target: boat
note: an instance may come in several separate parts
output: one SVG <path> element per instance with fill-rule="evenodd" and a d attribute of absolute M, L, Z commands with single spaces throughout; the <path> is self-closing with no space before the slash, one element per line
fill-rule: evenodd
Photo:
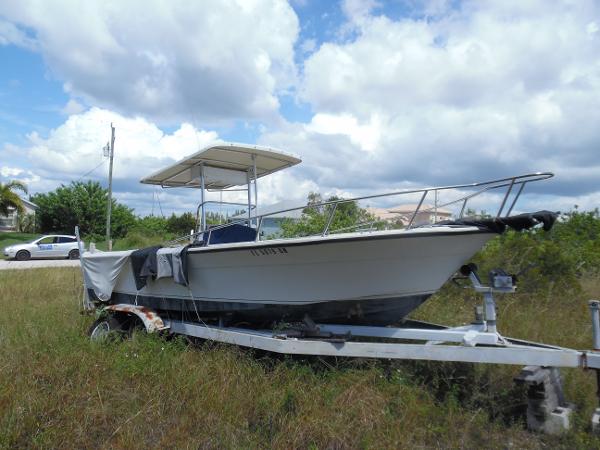
<path fill-rule="evenodd" d="M 436 292 L 491 239 L 508 228 L 523 229 L 538 225 L 550 228 L 557 215 L 546 211 L 510 216 L 526 185 L 553 177 L 552 173 L 535 173 L 476 183 L 399 191 L 354 198 L 318 202 L 308 206 L 323 214 L 323 228 L 313 235 L 286 237 L 266 234 L 261 230 L 269 217 L 281 217 L 292 211 L 307 212 L 307 206 L 263 213 L 257 206 L 258 179 L 300 164 L 300 158 L 282 151 L 262 146 L 231 143 L 216 143 L 142 179 L 141 183 L 170 188 L 186 188 L 199 191 L 198 222 L 195 232 L 158 248 L 103 252 L 92 249 L 82 253 L 81 259 L 88 304 L 100 307 L 123 304 L 146 307 L 162 317 L 201 323 L 217 320 L 221 323 L 243 323 L 273 326 L 278 323 L 290 323 L 306 318 L 331 323 L 389 325 L 403 320 Z M 373 220 L 340 229 L 333 229 L 334 219 L 348 202 L 394 200 L 418 198 L 413 215 L 402 228 L 396 229 Z M 207 211 L 211 204 L 240 205 L 235 202 L 209 202 L 207 192 L 245 192 L 244 216 L 216 226 L 207 224 Z M 465 217 L 471 200 L 477 196 L 499 192 L 500 206 L 493 218 Z M 414 218 L 426 211 L 456 207 L 456 219 L 416 225 Z M 441 204 L 436 201 L 441 193 L 458 193 L 457 199 Z"/>

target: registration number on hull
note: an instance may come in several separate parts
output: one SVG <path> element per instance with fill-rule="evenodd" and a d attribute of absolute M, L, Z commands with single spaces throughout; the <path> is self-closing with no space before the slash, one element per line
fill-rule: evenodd
<path fill-rule="evenodd" d="M 253 256 L 265 256 L 270 255 L 287 254 L 288 250 L 284 247 L 267 247 L 269 248 L 263 248 L 249 250 Z"/>

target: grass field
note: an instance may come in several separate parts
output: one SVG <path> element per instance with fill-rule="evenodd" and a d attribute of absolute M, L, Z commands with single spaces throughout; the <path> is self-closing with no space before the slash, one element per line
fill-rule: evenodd
<path fill-rule="evenodd" d="M 563 370 L 567 398 L 578 406 L 573 432 L 558 438 L 535 434 L 524 430 L 525 393 L 511 382 L 519 367 L 503 366 L 277 357 L 217 344 L 191 345 L 180 339 L 168 340 L 141 334 L 126 342 L 93 344 L 84 335 L 93 318 L 79 314 L 80 272 L 76 269 L 40 269 L 0 272 L 0 448 L 388 448 L 599 448 L 600 440 L 589 435 L 588 424 L 595 401 L 594 374 L 576 370 Z M 586 349 L 591 341 L 587 299 L 600 296 L 600 282 L 586 279 L 582 291 L 554 292 L 551 288 L 535 297 L 521 294 L 499 301 L 499 327 L 504 334 Z M 452 324 L 470 321 L 475 297 L 449 287 L 419 310 L 419 317 Z"/>

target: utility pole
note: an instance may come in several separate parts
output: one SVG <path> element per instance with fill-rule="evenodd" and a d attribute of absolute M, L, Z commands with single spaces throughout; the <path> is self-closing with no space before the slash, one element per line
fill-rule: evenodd
<path fill-rule="evenodd" d="M 110 146 L 107 145 L 109 153 L 110 162 L 109 163 L 109 174 L 108 197 L 107 213 L 106 232 L 106 239 L 109 251 L 113 250 L 112 249 L 111 230 L 111 220 L 112 198 L 112 182 L 113 162 L 114 152 L 115 132 L 115 128 L 111 122 L 111 137 Z"/>

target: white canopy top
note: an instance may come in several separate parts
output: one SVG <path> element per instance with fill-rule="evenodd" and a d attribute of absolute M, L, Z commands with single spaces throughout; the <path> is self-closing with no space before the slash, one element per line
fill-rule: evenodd
<path fill-rule="evenodd" d="M 205 187 L 209 189 L 225 189 L 230 187 L 248 184 L 248 171 L 253 178 L 253 168 L 256 163 L 256 178 L 264 176 L 297 164 L 302 161 L 298 158 L 280 151 L 260 146 L 232 143 L 219 143 L 208 146 L 170 166 L 142 179 L 140 183 L 159 185 L 165 187 L 187 187 L 200 188 L 200 174 L 202 169 L 204 175 Z"/>

